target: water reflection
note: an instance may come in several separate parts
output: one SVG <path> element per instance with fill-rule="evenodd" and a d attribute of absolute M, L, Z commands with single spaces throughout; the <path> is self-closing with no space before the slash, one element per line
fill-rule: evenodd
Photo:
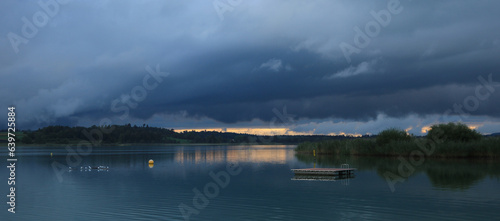
<path fill-rule="evenodd" d="M 232 146 L 221 148 L 213 147 L 215 148 L 209 148 L 205 147 L 195 147 L 194 153 L 192 148 L 188 147 L 182 147 L 176 150 L 174 160 L 179 163 L 196 163 L 194 164 L 207 163 L 233 162 L 244 163 L 246 162 L 251 163 L 263 163 L 284 164 L 294 158 L 294 154 L 287 149 L 284 148 L 288 146 Z"/>
<path fill-rule="evenodd" d="M 95 167 L 101 165 L 113 166 L 109 169 L 126 167 L 131 168 L 154 168 L 169 164 L 183 165 L 218 164 L 229 162 L 236 163 L 252 163 L 259 164 L 263 163 L 280 164 L 284 164 L 295 160 L 295 156 L 292 150 L 294 146 L 266 146 L 261 146 L 151 146 L 129 147 L 100 147 L 94 148 L 88 156 L 81 156 L 78 167 L 83 166 L 88 166 Z M 69 155 L 67 151 L 62 148 L 30 147 L 23 147 L 19 152 L 20 157 L 34 157 L 29 160 L 42 161 L 55 161 L 65 165 L 69 165 L 67 160 Z M 149 159 L 154 159 L 154 165 L 149 164 Z M 71 161 L 75 162 L 76 158 L 71 158 Z"/>
<path fill-rule="evenodd" d="M 296 161 L 318 167 L 339 167 L 346 162 L 359 171 L 374 171 L 385 181 L 384 173 L 388 172 L 399 174 L 398 167 L 401 163 L 397 158 L 375 157 L 360 157 L 321 155 L 314 157 L 310 155 L 295 154 L 292 146 L 149 146 L 141 147 L 105 147 L 95 148 L 89 156 L 83 157 L 81 163 L 77 166 L 88 166 L 95 167 L 101 165 L 109 166 L 109 171 L 130 169 L 147 170 L 179 175 L 184 178 L 194 168 L 198 168 L 199 165 L 214 166 L 229 163 L 250 163 L 255 165 L 264 164 L 292 164 Z M 500 160 L 477 160 L 455 159 L 451 160 L 435 159 L 426 159 L 422 165 L 414 167 L 414 171 L 410 177 L 420 174 L 425 174 L 432 185 L 436 188 L 447 190 L 463 190 L 468 189 L 488 177 L 500 179 Z M 66 150 L 59 148 L 49 149 L 45 147 L 23 147 L 18 150 L 20 158 L 29 157 L 28 162 L 36 162 L 49 165 L 53 160 L 67 165 L 66 161 L 68 154 Z M 155 160 L 154 166 L 148 163 L 151 158 Z"/>
<path fill-rule="evenodd" d="M 497 216 L 499 204 L 498 186 L 499 182 L 488 177 L 499 177 L 499 164 L 494 162 L 428 161 L 418 168 L 409 180 L 398 187 L 398 192 L 391 192 L 382 174 L 388 170 L 397 172 L 398 159 L 378 158 L 337 158 L 330 156 L 320 156 L 316 160 L 311 156 L 295 156 L 292 146 L 143 146 L 139 147 L 105 147 L 95 148 L 92 153 L 82 158 L 78 166 L 109 166 L 109 172 L 92 171 L 88 172 L 78 170 L 62 174 L 63 181 L 58 180 L 52 162 L 66 163 L 67 151 L 63 148 L 32 147 L 28 148 L 20 147 L 17 183 L 19 210 L 14 219 L 8 219 L 13 216 L 2 215 L 2 220 L 74 220 L 81 216 L 88 220 L 184 220 L 179 209 L 179 204 L 193 205 L 194 187 L 204 192 L 204 187 L 214 180 L 210 173 L 224 171 L 228 163 L 240 164 L 242 173 L 231 177 L 228 185 L 220 190 L 219 196 L 209 199 L 210 203 L 189 220 L 243 220 L 403 220 L 411 216 L 412 220 L 433 220 L 443 213 L 451 220 L 490 220 Z M 311 182 L 295 181 L 291 169 L 313 167 L 316 161 L 316 167 L 339 167 L 345 162 L 358 169 L 355 179 L 344 179 L 337 182 Z M 1 167 L 0 172 L 8 175 L 7 167 Z M 154 166 L 150 168 L 149 159 L 154 160 Z M 8 189 L 5 181 L 0 187 Z M 451 189 L 460 191 L 441 191 Z"/>
<path fill-rule="evenodd" d="M 354 175 L 342 176 L 328 176 L 302 175 L 294 175 L 292 179 L 290 180 L 303 181 L 329 181 L 346 180 L 351 179 L 355 177 Z"/>
<path fill-rule="evenodd" d="M 427 175 L 432 185 L 437 188 L 447 190 L 466 190 L 487 177 L 494 177 L 500 180 L 500 161 L 496 160 L 478 160 L 456 159 L 426 159 L 421 165 L 413 167 L 414 171 L 409 177 L 422 173 Z M 395 174 L 399 174 L 398 168 L 402 162 L 396 158 L 378 157 L 363 157 L 343 156 L 321 155 L 316 156 L 297 154 L 296 156 L 298 160 L 307 163 L 316 163 L 317 167 L 337 167 L 344 163 L 348 163 L 360 171 L 376 171 L 381 178 L 385 179 L 384 173 L 389 172 Z"/>

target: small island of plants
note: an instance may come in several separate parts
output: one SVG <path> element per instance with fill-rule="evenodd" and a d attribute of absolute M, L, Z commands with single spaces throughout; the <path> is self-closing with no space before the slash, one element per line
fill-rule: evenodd
<path fill-rule="evenodd" d="M 343 140 L 336 140 L 316 142 L 307 142 L 299 144 L 296 149 L 297 153 L 302 154 L 312 154 L 314 149 L 317 154 L 372 156 L 407 156 L 418 151 L 425 153 L 426 157 L 447 158 L 496 158 L 500 157 L 500 137 L 485 137 L 476 131 L 461 123 L 449 123 L 447 124 L 440 124 L 432 126 L 427 135 L 422 137 L 413 136 L 402 130 L 393 128 L 385 130 L 380 133 L 374 138 L 359 138 Z"/>

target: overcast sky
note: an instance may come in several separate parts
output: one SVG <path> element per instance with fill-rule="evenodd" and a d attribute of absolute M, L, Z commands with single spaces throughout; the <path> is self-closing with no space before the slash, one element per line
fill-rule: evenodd
<path fill-rule="evenodd" d="M 33 129 L 50 125 L 88 126 L 102 122 L 117 124 L 133 123 L 179 129 L 198 128 L 285 128 L 286 133 L 341 134 L 374 134 L 389 127 L 397 127 L 419 135 L 430 125 L 441 122 L 462 121 L 484 133 L 500 132 L 500 85 L 500 43 L 500 1 L 423 1 L 293 0 L 283 1 L 267 0 L 239 1 L 235 0 L 163 1 L 39 1 L 51 3 L 45 6 L 33 1 L 0 1 L 0 107 L 5 111 L 0 123 L 7 125 L 7 106 L 16 105 L 18 128 Z"/>

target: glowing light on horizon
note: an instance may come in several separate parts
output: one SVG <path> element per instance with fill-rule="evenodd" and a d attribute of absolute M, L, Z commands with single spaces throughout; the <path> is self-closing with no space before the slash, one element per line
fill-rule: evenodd
<path fill-rule="evenodd" d="M 421 128 L 421 133 L 426 134 L 424 133 L 428 133 L 428 132 L 431 128 L 431 126 L 425 126 Z"/>
<path fill-rule="evenodd" d="M 349 133 L 341 132 L 337 133 L 321 134 L 314 134 L 315 130 L 308 131 L 304 132 L 300 132 L 294 131 L 289 128 L 200 128 L 196 129 L 173 129 L 177 132 L 188 132 L 190 131 L 201 132 L 205 131 L 210 132 L 224 132 L 244 134 L 258 135 L 263 136 L 286 135 L 293 135 L 291 136 L 300 135 L 320 135 L 339 136 L 343 136 L 360 137 L 363 135 L 356 133 Z"/>
<path fill-rule="evenodd" d="M 484 126 L 484 124 L 469 124 L 471 125 L 467 125 L 471 130 L 475 130 L 480 127 Z"/>
<path fill-rule="evenodd" d="M 362 135 L 357 133 L 351 134 L 353 133 L 347 133 L 342 132 L 338 133 L 330 133 L 326 135 L 335 136 L 343 136 L 358 137 L 362 137 Z"/>
<path fill-rule="evenodd" d="M 475 130 L 480 127 L 484 126 L 484 124 L 472 123 L 464 123 L 469 129 L 474 130 Z M 437 124 L 433 124 L 431 125 L 422 127 L 421 129 L 421 133 L 428 133 L 431 128 L 431 126 L 435 125 Z"/>
<path fill-rule="evenodd" d="M 405 131 L 407 135 L 410 135 L 409 131 L 413 129 L 413 127 L 411 126 L 407 128 L 406 127 Z"/>
<path fill-rule="evenodd" d="M 212 132 L 225 132 L 234 133 L 245 134 L 274 136 L 272 135 L 286 135 L 289 130 L 288 128 L 204 128 L 202 129 L 175 129 L 176 132 L 194 131 L 199 132 L 205 131 Z"/>

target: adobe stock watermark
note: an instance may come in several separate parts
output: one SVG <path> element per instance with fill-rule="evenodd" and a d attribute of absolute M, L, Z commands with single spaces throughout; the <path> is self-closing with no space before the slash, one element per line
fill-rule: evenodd
<path fill-rule="evenodd" d="M 415 141 L 419 149 L 411 151 L 407 160 L 404 156 L 399 156 L 398 175 L 388 171 L 383 174 L 392 193 L 395 191 L 395 185 L 398 183 L 402 183 L 415 172 L 415 168 L 421 165 L 425 162 L 425 158 L 431 156 L 434 152 L 437 144 L 443 143 L 446 138 L 444 131 L 438 130 L 431 138 L 424 141 L 417 139 Z M 475 87 L 475 91 L 474 95 L 467 96 L 463 101 L 463 105 L 455 103 L 453 106 L 453 110 L 449 109 L 443 113 L 442 118 L 446 117 L 452 113 L 459 116 L 461 120 L 468 118 L 472 112 L 477 111 L 480 105 L 480 102 L 486 100 L 496 91 L 496 87 L 500 87 L 500 82 L 494 82 L 492 78 L 493 74 L 489 74 L 487 78 L 480 76 L 477 77 L 479 84 Z"/>
<path fill-rule="evenodd" d="M 462 104 L 457 104 L 456 102 L 453 106 L 453 109 L 448 109 L 444 114 L 445 117 L 449 116 L 452 113 L 459 116 L 461 120 L 468 119 L 471 113 L 477 111 L 480 105 L 480 102 L 487 100 L 495 91 L 495 87 L 500 87 L 500 82 L 494 82 L 492 78 L 494 76 L 490 73 L 486 79 L 482 76 L 478 76 L 477 79 L 480 84 L 476 86 L 474 95 L 467 96 L 464 100 Z"/>
<path fill-rule="evenodd" d="M 178 207 L 184 219 L 184 220 L 188 221 L 192 215 L 198 215 L 202 209 L 206 208 L 209 204 L 211 199 L 212 199 L 220 195 L 220 190 L 225 188 L 229 185 L 232 176 L 236 176 L 242 172 L 242 168 L 238 164 L 234 163 L 227 163 L 225 170 L 220 171 L 216 173 L 212 172 L 214 171 L 209 172 L 209 175 L 213 181 L 205 184 L 203 188 L 203 192 L 196 187 L 192 189 L 194 196 L 191 203 L 186 204 L 181 202 Z"/>
<path fill-rule="evenodd" d="M 220 192 L 220 190 L 226 188 L 230 183 L 231 177 L 239 174 L 242 172 L 242 168 L 238 164 L 234 163 L 226 163 L 226 170 L 220 171 L 217 174 L 212 171 L 209 172 L 209 176 L 212 178 L 213 182 L 208 182 L 203 188 L 203 192 L 197 188 L 193 188 L 192 191 L 194 194 L 192 201 L 193 202 L 188 204 L 182 203 L 179 204 L 178 207 L 183 217 L 186 221 L 190 220 L 191 216 L 195 215 L 199 215 L 201 211 L 209 205 L 210 200 L 218 196 Z M 282 113 L 277 108 L 273 108 L 272 111 L 275 115 L 272 119 L 270 123 L 269 128 L 274 128 L 275 123 L 279 120 L 282 125 L 290 126 L 294 123 L 294 119 L 295 115 L 288 114 L 286 105 L 285 107 L 284 105 Z M 258 136 L 254 141 L 258 140 L 262 143 L 270 143 L 272 139 L 271 135 L 267 140 L 264 136 Z"/>
<path fill-rule="evenodd" d="M 296 115 L 288 114 L 287 110 L 287 106 L 284 106 L 283 109 L 282 114 L 277 108 L 273 108 L 273 110 L 272 110 L 275 115 L 276 116 L 272 118 L 270 125 L 271 127 L 276 123 L 278 119 L 280 120 L 283 126 L 287 126 L 289 127 L 294 125 L 295 121 L 294 122 L 294 117 L 296 117 Z"/>
<path fill-rule="evenodd" d="M 287 106 L 284 106 L 281 113 L 277 108 L 273 108 L 272 111 L 275 115 L 271 120 L 268 128 L 272 129 L 274 128 L 278 128 L 277 123 L 283 127 L 287 127 L 288 128 L 292 127 L 295 123 L 294 119 L 295 115 L 289 114 L 288 114 L 287 110 Z M 257 136 L 257 138 L 252 140 L 251 142 L 259 141 L 262 143 L 271 143 L 274 137 L 270 136 Z"/>
<path fill-rule="evenodd" d="M 131 109 L 137 108 L 138 104 L 147 98 L 148 92 L 154 90 L 158 85 L 158 84 L 163 82 L 163 78 L 168 76 L 170 74 L 159 71 L 161 70 L 158 64 L 155 71 L 149 65 L 145 68 L 148 73 L 143 79 L 142 84 L 136 86 L 131 89 L 130 93 L 121 96 L 121 98 L 113 100 L 111 104 L 111 110 L 115 113 L 123 112 L 119 118 L 122 120 L 128 117 Z"/>
<path fill-rule="evenodd" d="M 30 20 L 24 16 L 20 19 L 23 23 L 20 32 L 8 32 L 7 37 L 14 51 L 17 55 L 19 52 L 19 46 L 22 44 L 28 44 L 30 40 L 36 36 L 41 28 L 45 27 L 49 22 L 53 18 L 58 14 L 60 10 L 60 6 L 68 3 L 72 0 L 39 0 L 37 5 L 41 8 L 32 15 Z M 22 33 L 20 35 L 16 33 Z"/>
<path fill-rule="evenodd" d="M 105 125 L 112 125 L 112 120 L 108 118 L 104 118 L 100 120 L 100 127 L 93 128 L 89 131 L 85 130 L 82 131 L 83 135 L 88 139 L 82 140 L 77 144 L 75 151 L 69 144 L 65 148 L 68 153 L 66 156 L 65 161 L 66 165 L 62 164 L 57 161 L 53 161 L 51 165 L 59 182 L 63 182 L 62 175 L 66 172 L 68 167 L 76 167 L 80 165 L 84 156 L 90 155 L 94 147 L 100 146 L 103 140 L 105 134 L 110 134 L 114 129 L 114 127 L 106 127 Z M 163 78 L 167 77 L 170 73 L 161 72 L 159 63 L 154 70 L 149 66 L 144 67 L 147 72 L 143 79 L 142 83 L 132 88 L 130 92 L 125 95 L 120 99 L 116 99 L 111 102 L 111 111 L 114 113 L 124 112 L 118 117 L 122 120 L 129 116 L 130 110 L 138 107 L 138 104 L 146 99 L 148 92 L 153 90 L 158 87 L 159 84 L 163 82 Z"/>
<path fill-rule="evenodd" d="M 401 13 L 404 9 L 399 0 L 389 0 L 387 4 L 387 9 L 383 9 L 377 12 L 373 10 L 369 12 L 373 18 L 373 20 L 367 22 L 364 27 L 364 32 L 359 26 L 354 26 L 353 29 L 355 34 L 353 40 L 353 45 L 345 42 L 340 42 L 339 46 L 344 56 L 348 63 L 351 63 L 351 55 L 358 54 L 371 43 L 372 39 L 377 37 L 381 32 L 383 27 L 387 27 L 391 23 L 393 15 L 397 15 Z"/>
<path fill-rule="evenodd" d="M 213 2 L 213 6 L 220 20 L 223 21 L 224 19 L 224 14 L 227 12 L 232 12 L 234 9 L 236 7 L 242 3 L 244 1 L 242 0 L 214 0 Z"/>

